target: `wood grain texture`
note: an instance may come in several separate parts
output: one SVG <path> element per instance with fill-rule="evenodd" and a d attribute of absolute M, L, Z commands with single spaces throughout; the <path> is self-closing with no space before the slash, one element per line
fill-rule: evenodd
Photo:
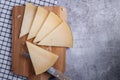
<path fill-rule="evenodd" d="M 24 13 L 25 7 L 23 6 L 16 6 L 13 8 L 12 19 L 12 69 L 14 73 L 20 75 L 25 76 L 29 78 L 29 80 L 49 80 L 47 79 L 51 76 L 47 73 L 44 73 L 40 75 L 38 75 L 36 76 L 34 72 L 33 66 L 30 59 L 25 58 L 23 55 L 24 53 L 28 52 L 25 42 L 27 38 L 27 35 L 23 36 L 25 37 L 19 38 L 19 35 L 21 26 Z M 65 70 L 66 51 L 66 48 L 60 47 L 51 47 L 41 46 L 41 47 L 54 53 L 59 56 L 59 58 L 56 63 L 53 67 L 58 70 L 62 72 L 63 74 Z M 57 6 L 55 7 L 43 7 L 50 11 L 53 11 L 55 13 L 64 20 L 66 20 L 66 12 L 65 8 Z M 34 39 L 30 40 L 31 41 Z"/>

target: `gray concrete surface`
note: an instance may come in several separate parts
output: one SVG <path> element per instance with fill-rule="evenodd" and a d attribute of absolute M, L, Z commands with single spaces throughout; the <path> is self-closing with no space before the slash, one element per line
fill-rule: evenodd
<path fill-rule="evenodd" d="M 67 52 L 67 62 L 66 72 L 65 74 L 72 78 L 74 80 L 120 80 L 120 0 L 58 0 L 58 4 L 67 8 L 68 16 L 68 23 L 70 24 L 73 34 L 74 40 L 74 44 L 73 48 L 68 49 Z"/>

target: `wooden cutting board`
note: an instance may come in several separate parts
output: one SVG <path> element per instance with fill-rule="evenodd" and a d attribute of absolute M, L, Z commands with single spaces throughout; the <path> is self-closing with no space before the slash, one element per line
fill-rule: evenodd
<path fill-rule="evenodd" d="M 40 75 L 38 75 L 36 76 L 32 65 L 31 60 L 24 57 L 23 54 L 27 52 L 28 52 L 25 42 L 27 38 L 27 35 L 23 36 L 25 37 L 19 38 L 18 39 L 19 35 L 21 26 L 24 13 L 25 7 L 23 6 L 16 6 L 13 8 L 12 15 L 12 69 L 14 73 L 20 75 L 25 76 L 29 78 L 29 80 L 48 80 L 48 79 L 51 75 L 47 73 L 47 72 Z M 62 72 L 63 74 L 65 70 L 66 50 L 66 48 L 62 47 L 49 47 L 41 46 L 41 47 L 54 53 L 59 56 L 59 58 L 55 65 L 53 67 L 58 70 Z M 53 7 L 43 7 L 50 11 L 52 11 L 64 20 L 66 20 L 66 12 L 65 8 L 57 6 Z"/>

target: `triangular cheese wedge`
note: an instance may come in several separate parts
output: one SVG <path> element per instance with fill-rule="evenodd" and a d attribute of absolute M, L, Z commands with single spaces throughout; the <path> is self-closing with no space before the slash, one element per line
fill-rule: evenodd
<path fill-rule="evenodd" d="M 39 42 L 40 41 L 53 30 L 63 21 L 55 14 L 56 13 L 50 12 L 46 20 L 41 28 L 33 42 Z"/>
<path fill-rule="evenodd" d="M 27 39 L 30 39 L 36 36 L 42 25 L 47 17 L 49 12 L 45 9 L 41 7 L 38 7 L 35 17 L 30 30 L 29 34 Z"/>
<path fill-rule="evenodd" d="M 34 16 L 36 12 L 37 6 L 33 5 L 29 3 L 27 3 L 25 7 L 25 10 L 23 19 L 21 29 L 19 38 L 20 37 L 21 37 L 27 34 L 30 30 L 30 28 L 32 24 L 32 22 L 34 18 Z"/>
<path fill-rule="evenodd" d="M 38 43 L 38 45 L 42 45 L 51 46 L 55 46 L 68 47 L 72 47 L 73 46 L 73 42 L 72 33 L 69 26 L 64 22 L 62 22 L 57 28 L 48 35 L 42 40 Z"/>
<path fill-rule="evenodd" d="M 30 56 L 32 62 L 36 75 L 40 74 L 46 71 L 51 67 L 54 65 L 58 58 L 58 56 L 54 54 L 53 53 L 43 49 L 29 42 L 26 42 L 27 46 Z"/>

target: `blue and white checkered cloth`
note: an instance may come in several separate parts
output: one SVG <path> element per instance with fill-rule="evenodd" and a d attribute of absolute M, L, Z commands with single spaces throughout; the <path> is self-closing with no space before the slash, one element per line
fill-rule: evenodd
<path fill-rule="evenodd" d="M 11 32 L 12 28 L 12 21 L 11 14 L 13 13 L 11 13 L 13 6 L 18 5 L 23 5 L 27 2 L 34 3 L 32 4 L 40 5 L 53 6 L 57 4 L 57 1 L 55 0 L 0 0 L 0 80 L 25 80 L 28 78 L 20 76 L 19 76 L 12 73 L 11 68 L 11 56 L 12 52 L 11 51 L 11 42 L 12 36 L 11 38 L 12 34 L 11 36 L 12 30 Z"/>

